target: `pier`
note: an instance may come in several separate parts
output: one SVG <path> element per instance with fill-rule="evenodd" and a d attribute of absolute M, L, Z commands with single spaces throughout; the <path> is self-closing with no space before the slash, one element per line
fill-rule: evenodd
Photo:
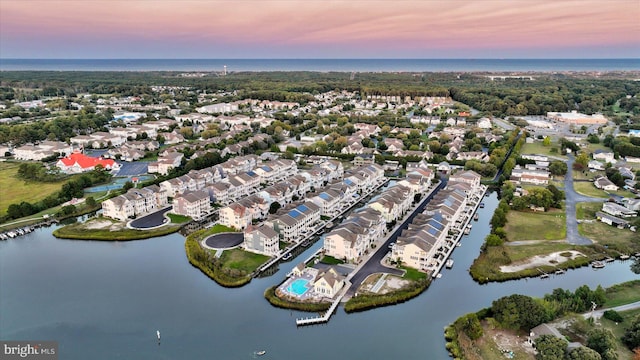
<path fill-rule="evenodd" d="M 437 263 L 437 265 L 433 271 L 432 278 L 436 278 L 442 269 L 448 259 L 464 234 L 464 230 L 468 225 L 473 217 L 476 213 L 481 203 L 488 188 L 486 185 L 480 185 L 480 191 L 470 196 L 470 201 L 473 203 L 472 210 L 465 215 L 465 217 L 460 226 L 454 228 L 457 232 L 455 236 L 450 238 L 449 235 L 445 240 L 445 244 L 440 246 L 446 251 L 440 254 L 444 255 Z M 439 246 L 437 244 L 433 246 Z"/>
<path fill-rule="evenodd" d="M 323 315 L 315 317 L 303 318 L 296 318 L 296 326 L 303 326 L 324 323 L 328 322 L 331 316 L 335 311 L 337 307 L 346 293 L 350 286 L 347 286 L 345 283 L 345 286 L 334 300 L 329 308 Z"/>

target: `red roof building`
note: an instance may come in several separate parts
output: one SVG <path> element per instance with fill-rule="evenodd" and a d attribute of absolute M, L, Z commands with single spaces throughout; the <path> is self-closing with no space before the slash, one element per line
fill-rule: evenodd
<path fill-rule="evenodd" d="M 119 169 L 120 165 L 113 160 L 107 159 L 90 157 L 78 152 L 75 152 L 70 155 L 59 160 L 56 165 L 64 172 L 69 173 L 79 173 L 93 170 L 96 165 L 101 165 L 107 170 Z"/>

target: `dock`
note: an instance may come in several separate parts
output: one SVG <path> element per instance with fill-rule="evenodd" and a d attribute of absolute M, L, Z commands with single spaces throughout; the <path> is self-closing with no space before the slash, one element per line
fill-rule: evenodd
<path fill-rule="evenodd" d="M 468 227 L 468 225 L 477 211 L 488 189 L 487 185 L 481 185 L 481 191 L 476 194 L 474 194 L 472 198 L 475 202 L 471 210 L 464 221 L 462 223 L 456 230 L 458 231 L 454 238 L 448 238 L 445 243 L 442 247 L 445 251 L 442 258 L 438 263 L 432 274 L 432 278 L 436 278 L 442 269 L 445 265 L 446 261 L 450 256 L 457 245 L 460 241 L 461 237 L 465 234 L 464 232 Z"/>
<path fill-rule="evenodd" d="M 335 298 L 330 307 L 323 315 L 315 317 L 303 318 L 296 318 L 296 326 L 304 326 L 308 325 L 319 324 L 328 322 L 331 316 L 335 311 L 337 307 L 346 293 L 350 286 L 345 285 L 345 287 L 341 291 L 337 297 Z"/>

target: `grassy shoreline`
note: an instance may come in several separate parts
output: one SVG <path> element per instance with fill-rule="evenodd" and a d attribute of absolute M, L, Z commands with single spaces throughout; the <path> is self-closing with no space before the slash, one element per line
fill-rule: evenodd
<path fill-rule="evenodd" d="M 214 227 L 198 231 L 191 234 L 185 239 L 185 253 L 190 264 L 198 269 L 221 286 L 233 288 L 243 286 L 251 281 L 253 272 L 262 264 L 270 258 L 266 256 L 250 253 L 238 249 L 226 250 L 220 258 L 216 258 L 214 250 L 204 249 L 199 242 L 208 236 L 218 233 L 227 232 L 237 232 L 233 229 L 220 225 L 215 225 Z"/>
<path fill-rule="evenodd" d="M 290 309 L 309 312 L 321 312 L 326 311 L 330 308 L 331 304 L 330 302 L 321 302 L 317 303 L 305 302 L 295 302 L 284 299 L 277 296 L 276 292 L 277 286 L 272 286 L 265 291 L 264 295 L 267 300 L 272 305 L 279 308 Z"/>
<path fill-rule="evenodd" d="M 428 288 L 431 282 L 429 277 L 422 278 L 424 279 L 412 281 L 410 285 L 396 291 L 380 295 L 361 295 L 355 296 L 348 300 L 344 305 L 345 312 L 349 313 L 363 311 L 375 308 L 398 304 L 409 300 L 418 296 Z"/>
<path fill-rule="evenodd" d="M 171 234 L 179 231 L 182 225 L 177 224 L 173 224 L 150 230 L 139 230 L 126 228 L 114 231 L 107 229 L 90 229 L 86 228 L 86 223 L 78 223 L 65 226 L 55 230 L 51 233 L 57 238 L 79 240 L 114 241 L 129 241 L 146 239 Z"/>

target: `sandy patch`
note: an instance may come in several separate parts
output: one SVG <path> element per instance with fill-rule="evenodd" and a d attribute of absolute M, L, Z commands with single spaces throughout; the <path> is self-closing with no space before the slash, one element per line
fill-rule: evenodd
<path fill-rule="evenodd" d="M 500 266 L 500 270 L 504 273 L 509 273 L 516 272 L 527 269 L 534 268 L 540 266 L 553 266 L 578 257 L 585 255 L 577 251 L 571 250 L 569 251 L 556 252 L 546 255 L 537 255 L 529 259 L 515 263 L 510 265 Z M 571 255 L 567 257 L 560 254 L 564 254 L 569 252 Z"/>
<path fill-rule="evenodd" d="M 535 355 L 535 349 L 530 345 L 525 337 L 520 337 L 509 331 L 493 329 L 488 332 L 494 342 L 500 351 L 505 354 L 505 358 L 510 358 L 507 356 L 509 351 L 516 351 L 521 350 L 528 354 Z"/>
<path fill-rule="evenodd" d="M 382 285 L 377 288 L 377 291 L 374 291 L 377 283 L 384 274 L 377 273 L 369 276 L 361 285 L 358 290 L 359 293 L 374 293 L 379 295 L 384 294 L 398 290 L 407 285 L 411 282 L 398 277 L 397 276 L 387 275 L 383 281 Z"/>
<path fill-rule="evenodd" d="M 85 223 L 85 227 L 88 229 L 102 229 L 109 228 L 109 227 L 114 224 L 110 221 L 106 220 L 96 220 L 98 221 L 93 221 Z"/>

